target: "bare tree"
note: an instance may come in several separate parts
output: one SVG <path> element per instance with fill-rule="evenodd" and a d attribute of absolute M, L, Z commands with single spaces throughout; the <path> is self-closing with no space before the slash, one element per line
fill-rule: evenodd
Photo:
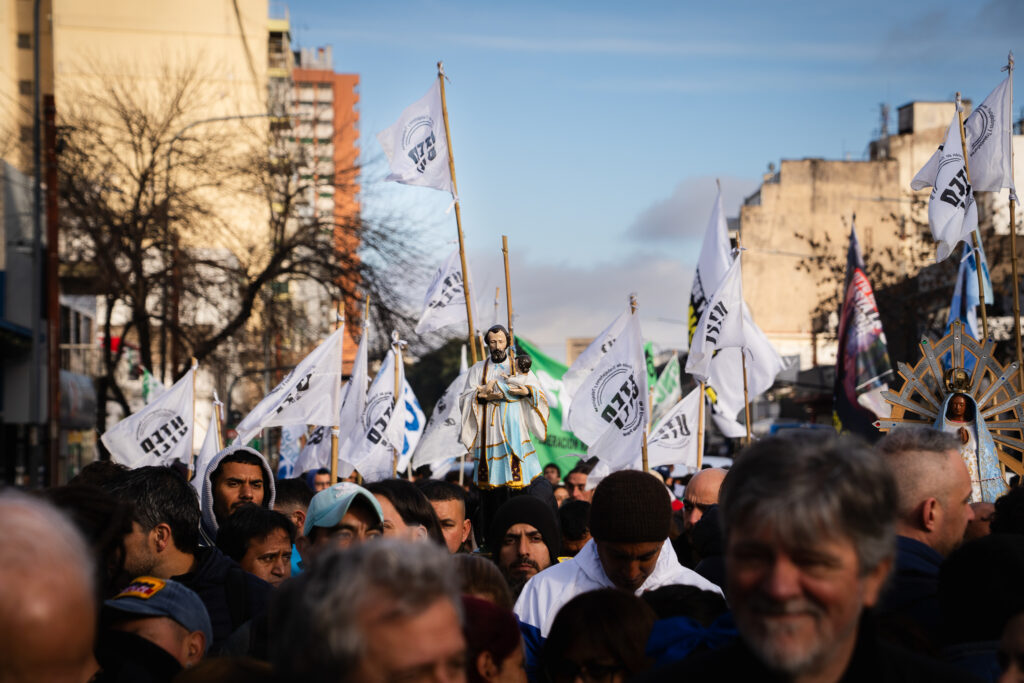
<path fill-rule="evenodd" d="M 102 374 L 98 379 L 98 428 L 104 429 L 107 400 L 116 400 L 128 413 L 128 402 L 115 372 L 126 348 L 109 343 L 115 337 L 136 339 L 141 365 L 167 364 L 175 378 L 187 371 L 190 355 L 212 364 L 262 365 L 268 341 L 286 339 L 293 352 L 307 351 L 322 332 L 303 324 L 306 301 L 286 294 L 296 284 L 323 290 L 323 299 L 347 301 L 350 321 L 362 318 L 357 299 L 370 292 L 375 318 L 387 327 L 407 325 L 394 284 L 385 274 L 395 269 L 414 275 L 421 271 L 413 237 L 394 223 L 367 223 L 355 212 L 343 217 L 301 210 L 311 192 L 329 180 L 339 193 L 352 192 L 359 168 L 335 169 L 331 178 L 302 178 L 298 169 L 310 165 L 286 121 L 247 115 L 214 117 L 209 114 L 216 101 L 202 67 L 164 70 L 159 89 L 140 88 L 130 79 L 111 79 L 76 98 L 60 113 L 58 157 L 62 257 L 66 269 L 89 282 L 103 303 L 99 324 L 104 336 Z"/>

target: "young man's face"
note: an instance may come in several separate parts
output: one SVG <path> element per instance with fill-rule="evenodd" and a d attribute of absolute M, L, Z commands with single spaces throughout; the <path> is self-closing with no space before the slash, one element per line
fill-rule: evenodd
<path fill-rule="evenodd" d="M 212 483 L 214 506 L 214 513 L 218 520 L 224 520 L 240 507 L 247 504 L 262 505 L 265 493 L 263 483 L 263 471 L 260 466 L 236 462 L 230 462 L 221 464 L 219 474 L 215 475 L 215 479 Z"/>
<path fill-rule="evenodd" d="M 524 581 L 551 565 L 552 559 L 540 531 L 531 525 L 523 523 L 511 525 L 504 535 L 498 555 L 498 566 L 511 584 Z"/>
<path fill-rule="evenodd" d="M 663 542 L 617 543 L 595 540 L 596 550 L 605 573 L 618 589 L 633 592 L 638 590 L 654 570 L 664 544 Z"/>
<path fill-rule="evenodd" d="M 458 500 L 445 500 L 441 501 L 430 501 L 438 517 L 447 548 L 453 554 L 458 552 L 462 545 L 468 538 L 471 531 L 471 522 L 465 516 L 464 504 Z"/>
<path fill-rule="evenodd" d="M 286 532 L 279 528 L 273 530 L 270 534 L 263 538 L 251 540 L 244 555 L 239 563 L 244 570 L 269 583 L 276 588 L 291 576 L 291 567 L 292 545 Z"/>
<path fill-rule="evenodd" d="M 587 475 L 580 472 L 577 472 L 567 475 L 565 483 L 571 500 L 583 500 L 591 503 L 593 495 L 593 491 L 588 491 L 585 489 L 587 481 Z"/>

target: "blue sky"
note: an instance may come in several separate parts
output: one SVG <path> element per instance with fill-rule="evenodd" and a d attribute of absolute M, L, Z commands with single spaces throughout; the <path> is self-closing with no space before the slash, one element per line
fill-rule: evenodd
<path fill-rule="evenodd" d="M 684 2 L 354 2 L 294 0 L 289 4 L 294 47 L 333 46 L 334 70 L 360 74 L 360 131 L 365 165 L 363 204 L 368 212 L 397 213 L 422 234 L 431 263 L 442 261 L 455 237 L 454 214 L 444 214 L 450 200 L 437 190 L 381 183 L 384 157 L 374 137 L 430 87 L 440 58 L 450 79 L 447 96 L 464 229 L 477 286 L 490 301 L 501 276 L 501 234 L 509 235 L 517 331 L 564 359 L 564 337 L 595 335 L 621 310 L 630 291 L 639 294 L 644 334 L 660 346 L 683 347 L 685 311 L 694 265 L 715 193 L 715 177 L 722 180 L 727 213 L 736 216 L 742 197 L 755 190 L 769 162 L 806 157 L 863 159 L 880 126 L 879 103 L 891 104 L 890 131 L 895 128 L 895 108 L 912 100 L 949 100 L 957 90 L 978 103 L 1001 79 L 1008 49 L 1024 56 L 1024 3 L 1014 0 L 982 2 Z M 425 283 L 409 283 L 413 309 Z"/>

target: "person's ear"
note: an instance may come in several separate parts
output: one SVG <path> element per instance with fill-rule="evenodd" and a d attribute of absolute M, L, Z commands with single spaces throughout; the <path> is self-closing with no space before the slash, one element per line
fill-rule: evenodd
<path fill-rule="evenodd" d="M 150 538 L 154 541 L 156 552 L 163 552 L 173 545 L 173 535 L 170 526 L 166 523 L 158 523 L 150 533 Z"/>
<path fill-rule="evenodd" d="M 205 634 L 201 631 L 197 631 L 186 634 L 185 645 L 186 668 L 193 666 L 199 662 L 205 654 L 206 640 Z"/>
<path fill-rule="evenodd" d="M 292 520 L 299 534 L 301 534 L 306 520 L 306 511 L 298 508 L 292 512 Z"/>
<path fill-rule="evenodd" d="M 941 520 L 942 510 L 940 502 L 935 497 L 929 497 L 924 500 L 920 507 L 920 521 L 923 529 L 929 532 L 937 531 Z"/>
<path fill-rule="evenodd" d="M 894 560 L 890 557 L 885 559 L 876 567 L 865 575 L 864 582 L 862 602 L 865 607 L 872 607 L 877 603 L 886 579 L 891 571 Z"/>
<path fill-rule="evenodd" d="M 472 521 L 469 519 L 465 519 L 463 523 L 463 531 L 461 537 L 460 543 L 465 543 L 468 539 L 472 531 Z"/>
<path fill-rule="evenodd" d="M 418 525 L 413 528 L 413 536 L 414 540 L 419 541 L 428 538 L 428 533 L 426 528 L 422 525 Z"/>
<path fill-rule="evenodd" d="M 487 681 L 491 681 L 496 679 L 499 673 L 499 668 L 495 662 L 492 654 L 485 650 L 478 655 L 475 663 L 476 669 L 480 677 Z"/>

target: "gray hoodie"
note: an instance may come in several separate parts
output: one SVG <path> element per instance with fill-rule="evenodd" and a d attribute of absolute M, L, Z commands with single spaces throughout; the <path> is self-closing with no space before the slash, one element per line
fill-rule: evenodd
<path fill-rule="evenodd" d="M 275 489 L 273 471 L 263 455 L 254 449 L 240 444 L 234 444 L 225 448 L 214 456 L 205 472 L 201 473 L 202 478 L 200 499 L 201 509 L 201 535 L 203 544 L 211 546 L 215 544 L 219 527 L 214 511 L 214 506 L 212 484 L 210 477 L 216 470 L 225 457 L 233 453 L 242 452 L 257 456 L 263 468 L 264 490 L 263 508 L 273 509 L 275 500 Z"/>

